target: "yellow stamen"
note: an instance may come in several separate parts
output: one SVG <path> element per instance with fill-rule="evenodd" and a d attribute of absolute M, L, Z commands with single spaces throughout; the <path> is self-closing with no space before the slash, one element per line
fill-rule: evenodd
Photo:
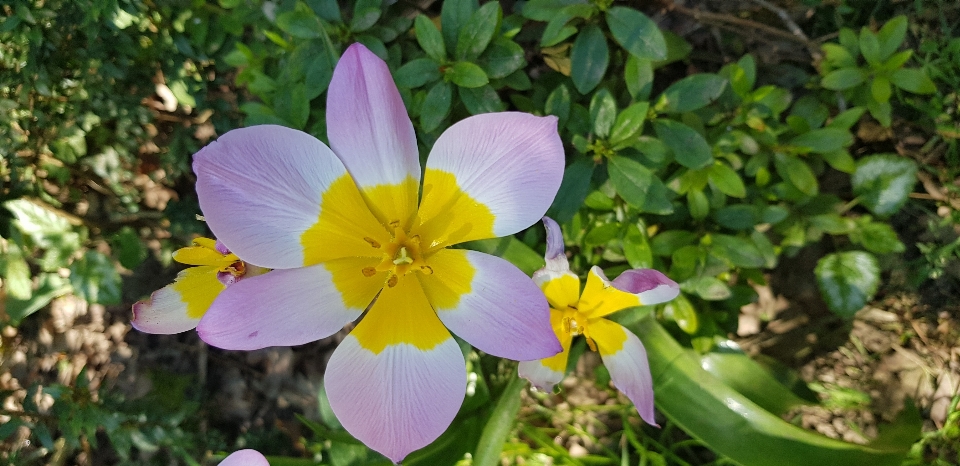
<path fill-rule="evenodd" d="M 378 249 L 381 247 L 381 244 L 375 240 L 369 237 L 365 237 L 362 239 L 373 247 L 373 248 Z"/>

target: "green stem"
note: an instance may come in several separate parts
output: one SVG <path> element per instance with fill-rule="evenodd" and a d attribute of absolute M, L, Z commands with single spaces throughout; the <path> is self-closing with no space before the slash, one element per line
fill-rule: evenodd
<path fill-rule="evenodd" d="M 514 426 L 521 403 L 520 395 L 526 385 L 526 381 L 518 377 L 516 370 L 514 370 L 510 379 L 500 396 L 490 418 L 484 428 L 473 459 L 473 466 L 495 466 L 500 464 L 500 456 L 504 445 Z"/>

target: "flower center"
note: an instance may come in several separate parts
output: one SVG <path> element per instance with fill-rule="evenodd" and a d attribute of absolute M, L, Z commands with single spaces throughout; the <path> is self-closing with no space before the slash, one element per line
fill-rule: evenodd
<path fill-rule="evenodd" d="M 381 262 L 375 266 L 362 268 L 363 276 L 371 277 L 381 272 L 388 272 L 387 286 L 394 287 L 398 282 L 399 278 L 411 272 L 419 272 L 432 275 L 433 271 L 424 259 L 421 248 L 421 241 L 419 235 L 408 236 L 407 232 L 402 228 L 399 221 L 394 221 L 389 224 L 394 230 L 391 241 L 387 244 L 382 244 L 371 238 L 367 237 L 363 238 L 372 247 L 382 252 Z"/>
<path fill-rule="evenodd" d="M 591 350 L 598 351 L 595 342 L 591 336 L 588 327 L 589 319 L 574 306 L 568 306 L 564 312 L 561 320 L 562 330 L 566 333 L 572 336 L 577 336 L 582 335 L 586 338 L 587 343 Z"/>
<path fill-rule="evenodd" d="M 225 285 L 229 286 L 241 279 L 247 272 L 247 267 L 246 263 L 238 258 L 234 254 L 224 255 L 224 259 L 236 259 L 235 261 L 219 268 L 217 274 L 218 280 Z"/>

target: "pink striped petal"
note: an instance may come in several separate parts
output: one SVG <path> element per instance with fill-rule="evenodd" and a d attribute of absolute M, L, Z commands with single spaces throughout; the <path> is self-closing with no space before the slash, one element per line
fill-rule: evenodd
<path fill-rule="evenodd" d="M 295 269 L 275 270 L 259 276 L 246 278 L 230 286 L 219 295 L 197 327 L 198 334 L 207 343 L 220 348 L 235 350 L 250 350 L 273 346 L 295 346 L 324 338 L 340 330 L 345 324 L 358 318 L 363 311 L 363 307 L 348 306 L 342 293 L 337 287 L 327 263 L 314 266 Z M 382 284 L 366 281 L 370 286 L 362 290 L 350 289 L 352 295 L 346 301 L 371 303 Z M 366 299 L 356 299 L 356 293 L 364 294 Z"/>
<path fill-rule="evenodd" d="M 328 138 L 333 150 L 350 172 L 371 208 L 385 224 L 397 217 L 405 226 L 416 211 L 420 176 L 419 154 L 414 129 L 386 63 L 360 44 L 356 43 L 347 48 L 336 67 L 327 94 L 327 116 Z M 392 195 L 378 196 L 375 192 L 378 186 L 403 184 L 402 188 Z"/>
<path fill-rule="evenodd" d="M 611 282 L 613 286 L 622 291 L 637 295 L 643 305 L 658 304 L 672 300 L 678 296 L 680 292 L 679 285 L 659 271 L 651 269 L 632 269 L 623 272 Z"/>
<path fill-rule="evenodd" d="M 572 335 L 562 329 L 562 321 L 563 313 L 555 310 L 551 309 L 550 314 L 551 325 L 560 342 L 562 349 L 560 353 L 548 358 L 531 361 L 520 361 L 518 369 L 519 376 L 530 381 L 533 386 L 544 391 L 552 391 L 554 386 L 564 378 L 569 356 L 569 351 L 572 341 Z"/>
<path fill-rule="evenodd" d="M 450 338 L 426 351 L 409 344 L 389 345 L 377 354 L 364 348 L 356 337 L 349 335 L 335 350 L 329 361 L 325 375 L 325 384 L 331 407 L 346 430 L 370 447 L 397 463 L 413 451 L 424 447 L 442 434 L 452 422 L 464 399 L 466 387 L 466 370 L 463 356 L 454 339 Z"/>
<path fill-rule="evenodd" d="M 137 302 L 132 306 L 133 316 L 130 324 L 139 331 L 155 334 L 174 334 L 194 329 L 210 305 L 225 287 L 217 278 L 217 266 L 199 266 L 185 269 L 178 274 L 175 283 L 166 286 L 154 292 L 149 299 Z"/>
<path fill-rule="evenodd" d="M 489 211 L 493 215 L 492 236 L 507 236 L 528 227 L 541 218 L 554 199 L 561 181 L 565 161 L 563 146 L 558 134 L 556 116 L 539 117 L 524 113 L 505 112 L 475 115 L 453 125 L 439 137 L 428 158 L 420 212 L 443 212 L 439 206 L 451 202 L 449 189 L 428 189 L 434 184 L 443 185 L 442 176 L 453 175 L 456 185 L 462 193 Z M 420 220 L 425 225 L 432 222 L 449 222 L 460 223 L 445 226 L 445 231 L 454 232 L 472 229 L 475 218 L 441 216 L 437 218 L 426 216 Z M 489 237 L 490 232 L 478 231 L 474 233 L 456 236 L 456 242 Z M 436 226 L 425 226 L 425 230 L 441 230 Z"/>
<path fill-rule="evenodd" d="M 283 269 L 304 266 L 304 248 L 300 241 L 304 232 L 317 223 L 323 194 L 334 181 L 347 174 L 343 164 L 323 143 L 308 134 L 281 126 L 263 125 L 230 131 L 194 155 L 193 169 L 197 176 L 196 188 L 201 209 L 209 227 L 220 241 L 245 261 L 262 267 Z"/>
<path fill-rule="evenodd" d="M 219 466 L 270 466 L 267 460 L 262 454 L 255 450 L 249 449 L 245 449 L 234 452 L 219 463 Z"/>
<path fill-rule="evenodd" d="M 575 305 L 579 297 L 579 278 L 570 272 L 569 263 L 565 255 L 563 235 L 559 225 L 551 218 L 544 216 L 542 220 L 546 233 L 545 266 L 534 273 L 532 278 L 544 291 L 547 283 L 568 276 L 576 279 L 576 290 L 570 289 L 568 295 L 559 302 L 550 301 L 553 307 L 561 309 L 568 305 Z M 548 294 L 548 299 L 554 298 Z"/>
<path fill-rule="evenodd" d="M 643 420 L 650 425 L 656 426 L 654 411 L 654 396 L 652 379 L 645 349 L 637 336 L 619 324 L 603 319 L 599 319 L 590 323 L 590 331 L 603 361 L 610 374 L 613 385 L 627 396 L 634 404 Z"/>
<path fill-rule="evenodd" d="M 418 277 L 440 320 L 453 332 L 478 349 L 494 356 L 517 360 L 533 360 L 555 355 L 562 349 L 550 325 L 549 307 L 544 295 L 534 282 L 512 264 L 500 258 L 479 252 L 459 249 L 443 249 L 428 259 L 434 273 Z M 468 283 L 459 283 L 463 279 L 455 267 L 465 260 L 473 268 L 473 274 Z M 438 296 L 452 296 L 464 284 L 468 285 L 469 292 L 460 295 L 456 303 Z"/>

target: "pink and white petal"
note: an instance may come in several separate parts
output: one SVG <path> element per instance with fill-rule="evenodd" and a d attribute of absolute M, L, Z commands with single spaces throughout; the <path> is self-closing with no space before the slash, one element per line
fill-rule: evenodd
<path fill-rule="evenodd" d="M 304 268 L 275 270 L 262 275 L 247 277 L 230 286 L 218 296 L 197 327 L 198 335 L 210 345 L 231 350 L 250 350 L 273 346 L 295 346 L 324 338 L 340 330 L 345 324 L 358 318 L 364 310 L 346 304 L 333 276 L 324 263 Z M 366 292 L 372 301 L 380 287 L 372 281 Z"/>
<path fill-rule="evenodd" d="M 429 301 L 446 327 L 478 349 L 494 356 L 517 360 L 535 360 L 555 355 L 562 349 L 551 327 L 548 301 L 536 284 L 514 265 L 501 258 L 474 251 L 459 249 L 442 249 L 429 258 L 429 264 L 433 271 L 430 275 L 419 274 L 418 276 Z M 469 270 L 473 276 L 467 277 Z"/>
<path fill-rule="evenodd" d="M 325 375 L 325 384 L 331 407 L 345 429 L 372 449 L 381 453 L 394 462 L 399 463 L 410 453 L 431 443 L 449 427 L 464 400 L 466 385 L 466 370 L 463 356 L 454 339 L 450 338 L 427 350 L 405 343 L 389 345 L 377 354 L 362 346 L 357 338 L 350 334 L 335 350 L 328 363 Z"/>
<path fill-rule="evenodd" d="M 651 269 L 633 269 L 622 272 L 617 278 L 612 281 L 612 285 L 622 291 L 637 295 L 643 305 L 658 304 L 672 300 L 678 296 L 680 292 L 679 285 L 659 271 Z"/>
<path fill-rule="evenodd" d="M 561 352 L 549 358 L 531 361 L 520 361 L 518 369 L 519 376 L 529 380 L 535 388 L 549 392 L 564 378 L 569 356 L 569 351 L 572 341 L 572 335 L 562 330 L 562 313 L 551 308 L 550 313 L 551 324 L 559 340 L 562 348 Z"/>
<path fill-rule="evenodd" d="M 309 134 L 276 125 L 263 125 L 232 130 L 204 148 L 194 156 L 193 169 L 197 176 L 196 188 L 200 206 L 209 227 L 221 242 L 243 260 L 262 267 L 281 269 L 304 266 L 304 248 L 300 240 L 304 232 L 318 222 L 322 197 L 332 183 L 346 174 L 346 169 L 329 148 Z"/>
<path fill-rule="evenodd" d="M 413 126 L 386 63 L 358 42 L 348 47 L 335 68 L 327 95 L 327 116 L 328 139 L 333 150 L 350 172 L 371 208 L 384 224 L 398 217 L 405 228 L 417 208 L 420 174 L 419 153 Z M 377 193 L 389 184 L 401 186 L 389 194 Z"/>
<path fill-rule="evenodd" d="M 267 460 L 262 454 L 255 450 L 249 449 L 245 449 L 234 452 L 225 458 L 218 466 L 270 466 Z"/>
<path fill-rule="evenodd" d="M 558 224 L 552 219 L 546 216 L 542 218 L 546 232 L 547 246 L 545 254 L 545 266 L 534 273 L 532 278 L 545 294 L 551 306 L 556 309 L 563 309 L 569 306 L 576 306 L 580 297 L 579 277 L 570 272 L 568 260 L 565 255 L 562 232 Z"/>
<path fill-rule="evenodd" d="M 654 411 L 654 396 L 652 378 L 646 352 L 640 339 L 634 334 L 622 326 L 618 324 L 605 319 L 600 319 L 590 322 L 590 336 L 594 339 L 602 359 L 610 374 L 613 385 L 627 396 L 636 407 L 642 419 L 650 425 L 657 426 Z"/>
<path fill-rule="evenodd" d="M 509 235 L 528 227 L 541 218 L 554 199 L 562 178 L 565 157 L 562 143 L 557 132 L 557 118 L 552 116 L 540 117 L 514 111 L 471 116 L 453 125 L 440 136 L 428 157 L 422 198 L 418 217 L 427 237 L 446 245 L 469 240 Z M 468 199 L 482 208 L 465 216 L 449 212 L 448 206 L 456 204 L 459 198 Z"/>
<path fill-rule="evenodd" d="M 175 282 L 154 292 L 149 299 L 135 303 L 132 308 L 133 313 L 132 326 L 142 332 L 156 334 L 174 334 L 194 329 L 217 296 L 226 287 L 217 279 L 217 267 L 209 266 L 187 268 L 180 272 Z"/>

